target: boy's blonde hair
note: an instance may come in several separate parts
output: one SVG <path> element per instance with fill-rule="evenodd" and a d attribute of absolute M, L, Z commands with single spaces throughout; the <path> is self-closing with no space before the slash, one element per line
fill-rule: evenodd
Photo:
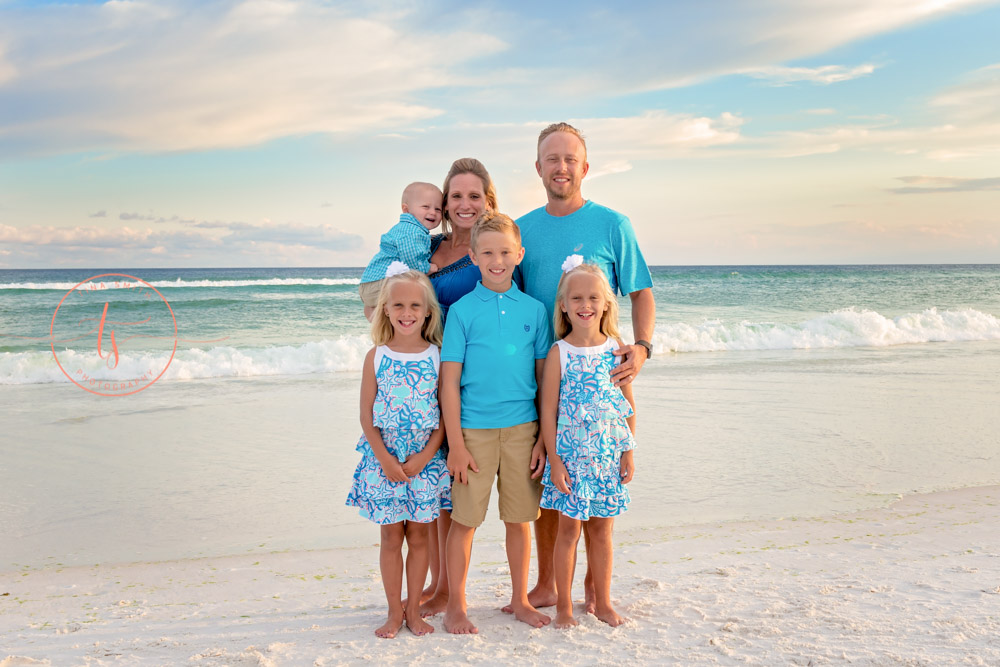
<path fill-rule="evenodd" d="M 442 333 L 443 329 L 441 310 L 432 285 L 426 275 L 413 269 L 403 273 L 397 274 L 387 278 L 383 281 L 371 323 L 371 336 L 375 345 L 385 345 L 392 339 L 394 332 L 391 322 L 385 312 L 385 307 L 388 302 L 390 290 L 393 285 L 403 282 L 410 282 L 417 283 L 423 288 L 428 307 L 429 315 L 422 324 L 421 335 L 424 340 L 439 347 L 442 343 Z"/>
<path fill-rule="evenodd" d="M 496 191 L 492 180 L 484 165 L 478 160 L 474 158 L 460 158 L 453 163 L 445 179 L 443 189 L 442 220 L 441 225 L 443 233 L 447 236 L 451 231 L 450 219 L 447 208 L 451 180 L 456 176 L 466 174 L 476 175 L 482 182 L 485 201 L 485 210 L 490 211 L 497 210 L 498 206 Z"/>
<path fill-rule="evenodd" d="M 470 247 L 473 252 L 476 252 L 478 247 L 478 237 L 484 232 L 499 232 L 512 234 L 516 241 L 519 248 L 521 245 L 521 237 L 518 225 L 508 216 L 497 211 L 487 210 L 483 214 L 477 221 L 473 227 L 471 232 Z"/>
<path fill-rule="evenodd" d="M 621 337 L 618 327 L 618 320 L 619 308 L 617 298 L 605 274 L 601 268 L 593 264 L 584 263 L 579 265 L 567 272 L 563 273 L 558 285 L 553 320 L 554 331 L 556 339 L 562 339 L 573 329 L 566 313 L 562 311 L 562 304 L 567 295 L 569 279 L 573 276 L 583 273 L 591 274 L 599 278 L 607 305 L 606 309 L 601 317 L 599 328 L 601 332 L 608 337 L 619 341 Z"/>

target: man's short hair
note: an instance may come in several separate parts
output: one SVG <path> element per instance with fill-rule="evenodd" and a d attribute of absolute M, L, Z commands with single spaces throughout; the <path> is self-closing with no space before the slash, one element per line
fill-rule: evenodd
<path fill-rule="evenodd" d="M 518 225 L 508 216 L 500 212 L 487 210 L 474 225 L 471 234 L 470 247 L 475 253 L 478 248 L 478 238 L 481 233 L 488 232 L 493 232 L 510 233 L 515 239 L 519 247 L 521 246 L 521 237 Z"/>
<path fill-rule="evenodd" d="M 586 142 L 584 137 L 578 129 L 567 123 L 563 122 L 551 124 L 542 130 L 538 138 L 536 152 L 540 159 L 540 147 L 542 143 L 547 137 L 556 132 L 566 132 L 575 135 L 580 141 L 583 146 L 586 157 Z"/>

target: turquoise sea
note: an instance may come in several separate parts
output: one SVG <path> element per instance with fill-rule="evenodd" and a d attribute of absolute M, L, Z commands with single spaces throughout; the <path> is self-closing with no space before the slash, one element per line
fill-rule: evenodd
<path fill-rule="evenodd" d="M 376 542 L 378 534 L 342 505 L 357 456 L 359 367 L 370 344 L 356 291 L 361 269 L 347 268 L 0 270 L 0 535 L 0 568 L 174 558 L 258 550 L 335 547 Z M 817 515 L 885 504 L 899 494 L 1000 483 L 995 397 L 1000 366 L 1000 265 L 931 265 L 923 266 L 749 266 L 653 267 L 657 315 L 654 356 L 638 379 L 639 432 L 633 509 L 618 523 L 623 531 L 700 522 Z M 623 325 L 630 338 L 628 299 L 623 299 Z M 124 274 L 89 283 L 76 285 L 97 274 Z"/>

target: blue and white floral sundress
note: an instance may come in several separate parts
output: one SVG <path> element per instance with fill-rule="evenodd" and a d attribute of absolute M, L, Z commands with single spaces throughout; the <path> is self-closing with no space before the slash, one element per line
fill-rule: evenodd
<path fill-rule="evenodd" d="M 373 412 L 373 425 L 380 429 L 386 449 L 402 463 L 411 455 L 420 451 L 427 445 L 431 434 L 440 424 L 440 413 L 437 395 L 440 355 L 437 346 L 431 345 L 422 353 L 398 353 L 385 346 L 377 346 L 374 361 L 377 389 Z M 392 482 L 387 479 L 366 437 L 362 436 L 355 449 L 363 456 L 355 471 L 353 484 L 345 504 L 359 508 L 361 515 L 380 525 L 409 521 L 427 523 L 437 518 L 441 509 L 450 509 L 450 478 L 442 451 L 438 451 L 419 474 L 407 482 Z"/>
<path fill-rule="evenodd" d="M 611 351 L 618 347 L 617 341 L 609 338 L 603 345 L 588 347 L 575 347 L 562 340 L 555 342 L 559 349 L 562 374 L 560 384 L 556 441 L 556 451 L 569 473 L 570 494 L 561 493 L 551 482 L 551 465 L 547 462 L 542 480 L 544 487 L 540 507 L 556 510 L 570 518 L 585 521 L 593 517 L 614 517 L 625 511 L 630 500 L 628 489 L 621 481 L 620 462 L 622 453 L 635 447 L 635 441 L 626 420 L 634 411 L 620 389 L 614 386 L 610 378 L 610 371 L 621 362 Z"/>

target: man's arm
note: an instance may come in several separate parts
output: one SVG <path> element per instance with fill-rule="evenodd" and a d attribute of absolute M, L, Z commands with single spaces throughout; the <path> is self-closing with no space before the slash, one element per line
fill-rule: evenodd
<path fill-rule="evenodd" d="M 632 323 L 635 340 L 652 341 L 655 320 L 655 302 L 651 288 L 645 288 L 629 294 L 632 304 Z M 624 355 L 623 362 L 612 370 L 611 378 L 616 386 L 629 384 L 635 379 L 649 355 L 648 350 L 644 346 L 632 344 L 620 347 L 614 354 Z"/>

